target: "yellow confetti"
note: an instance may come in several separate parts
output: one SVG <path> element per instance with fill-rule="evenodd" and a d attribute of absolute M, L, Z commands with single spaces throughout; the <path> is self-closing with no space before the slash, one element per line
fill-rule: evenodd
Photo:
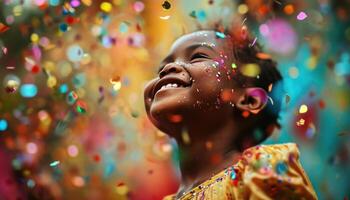
<path fill-rule="evenodd" d="M 245 4 L 240 4 L 238 7 L 238 12 L 242 15 L 248 12 L 249 9 L 247 5 Z"/>
<path fill-rule="evenodd" d="M 86 5 L 86 6 L 90 6 L 92 3 L 92 1 L 90 0 L 82 0 L 82 3 Z"/>
<path fill-rule="evenodd" d="M 37 43 L 39 40 L 39 35 L 35 33 L 32 33 L 30 39 L 31 37 L 31 41 L 34 43 Z"/>
<path fill-rule="evenodd" d="M 241 67 L 240 70 L 243 75 L 250 77 L 255 77 L 260 74 L 260 68 L 257 64 L 251 63 L 249 64 L 247 64 Z"/>
<path fill-rule="evenodd" d="M 47 80 L 47 83 L 48 87 L 53 88 L 55 85 L 56 87 L 57 81 L 56 77 L 52 76 L 49 76 Z"/>
<path fill-rule="evenodd" d="M 189 135 L 187 131 L 183 131 L 181 137 L 182 135 L 182 139 L 185 144 L 189 144 L 190 143 L 190 139 Z"/>
<path fill-rule="evenodd" d="M 300 114 L 305 113 L 308 111 L 308 107 L 304 104 L 302 105 L 301 105 L 299 109 L 299 113 L 302 113 Z"/>
<path fill-rule="evenodd" d="M 103 11 L 108 13 L 109 12 L 112 10 L 112 4 L 108 2 L 102 2 L 100 5 L 100 9 Z"/>

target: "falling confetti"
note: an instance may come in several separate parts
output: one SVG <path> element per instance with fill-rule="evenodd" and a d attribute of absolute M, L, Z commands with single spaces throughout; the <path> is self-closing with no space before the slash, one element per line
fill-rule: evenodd
<path fill-rule="evenodd" d="M 297 15 L 297 19 L 300 21 L 302 21 L 308 17 L 306 13 L 305 12 L 301 12 Z"/>
<path fill-rule="evenodd" d="M 59 165 L 60 163 L 60 161 L 54 161 L 49 164 L 51 167 L 55 167 Z"/>
<path fill-rule="evenodd" d="M 4 24 L 0 22 L 0 33 L 3 33 L 10 29 L 9 27 Z"/>

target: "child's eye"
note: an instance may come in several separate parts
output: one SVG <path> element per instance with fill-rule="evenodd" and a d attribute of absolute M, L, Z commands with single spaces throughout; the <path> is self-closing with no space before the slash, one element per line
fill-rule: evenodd
<path fill-rule="evenodd" d="M 201 53 L 197 53 L 195 54 L 191 57 L 191 61 L 197 59 L 205 58 L 209 58 L 209 56 L 205 54 Z"/>

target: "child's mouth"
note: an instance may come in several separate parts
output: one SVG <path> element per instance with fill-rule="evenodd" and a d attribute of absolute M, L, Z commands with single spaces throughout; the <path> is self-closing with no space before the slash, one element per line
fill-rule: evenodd
<path fill-rule="evenodd" d="M 169 77 L 167 77 L 159 80 L 157 84 L 156 82 L 154 89 L 153 90 L 153 96 L 152 94 L 153 98 L 158 92 L 167 90 L 172 89 L 179 89 L 189 87 L 191 86 L 191 83 L 189 83 L 186 81 L 173 76 Z"/>

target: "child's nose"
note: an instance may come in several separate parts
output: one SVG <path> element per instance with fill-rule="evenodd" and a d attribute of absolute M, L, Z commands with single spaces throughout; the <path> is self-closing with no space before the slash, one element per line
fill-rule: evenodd
<path fill-rule="evenodd" d="M 185 70 L 184 69 L 184 68 L 182 64 L 176 63 L 169 63 L 160 71 L 159 76 L 159 78 L 161 78 L 168 74 L 173 73 L 179 73 Z"/>

